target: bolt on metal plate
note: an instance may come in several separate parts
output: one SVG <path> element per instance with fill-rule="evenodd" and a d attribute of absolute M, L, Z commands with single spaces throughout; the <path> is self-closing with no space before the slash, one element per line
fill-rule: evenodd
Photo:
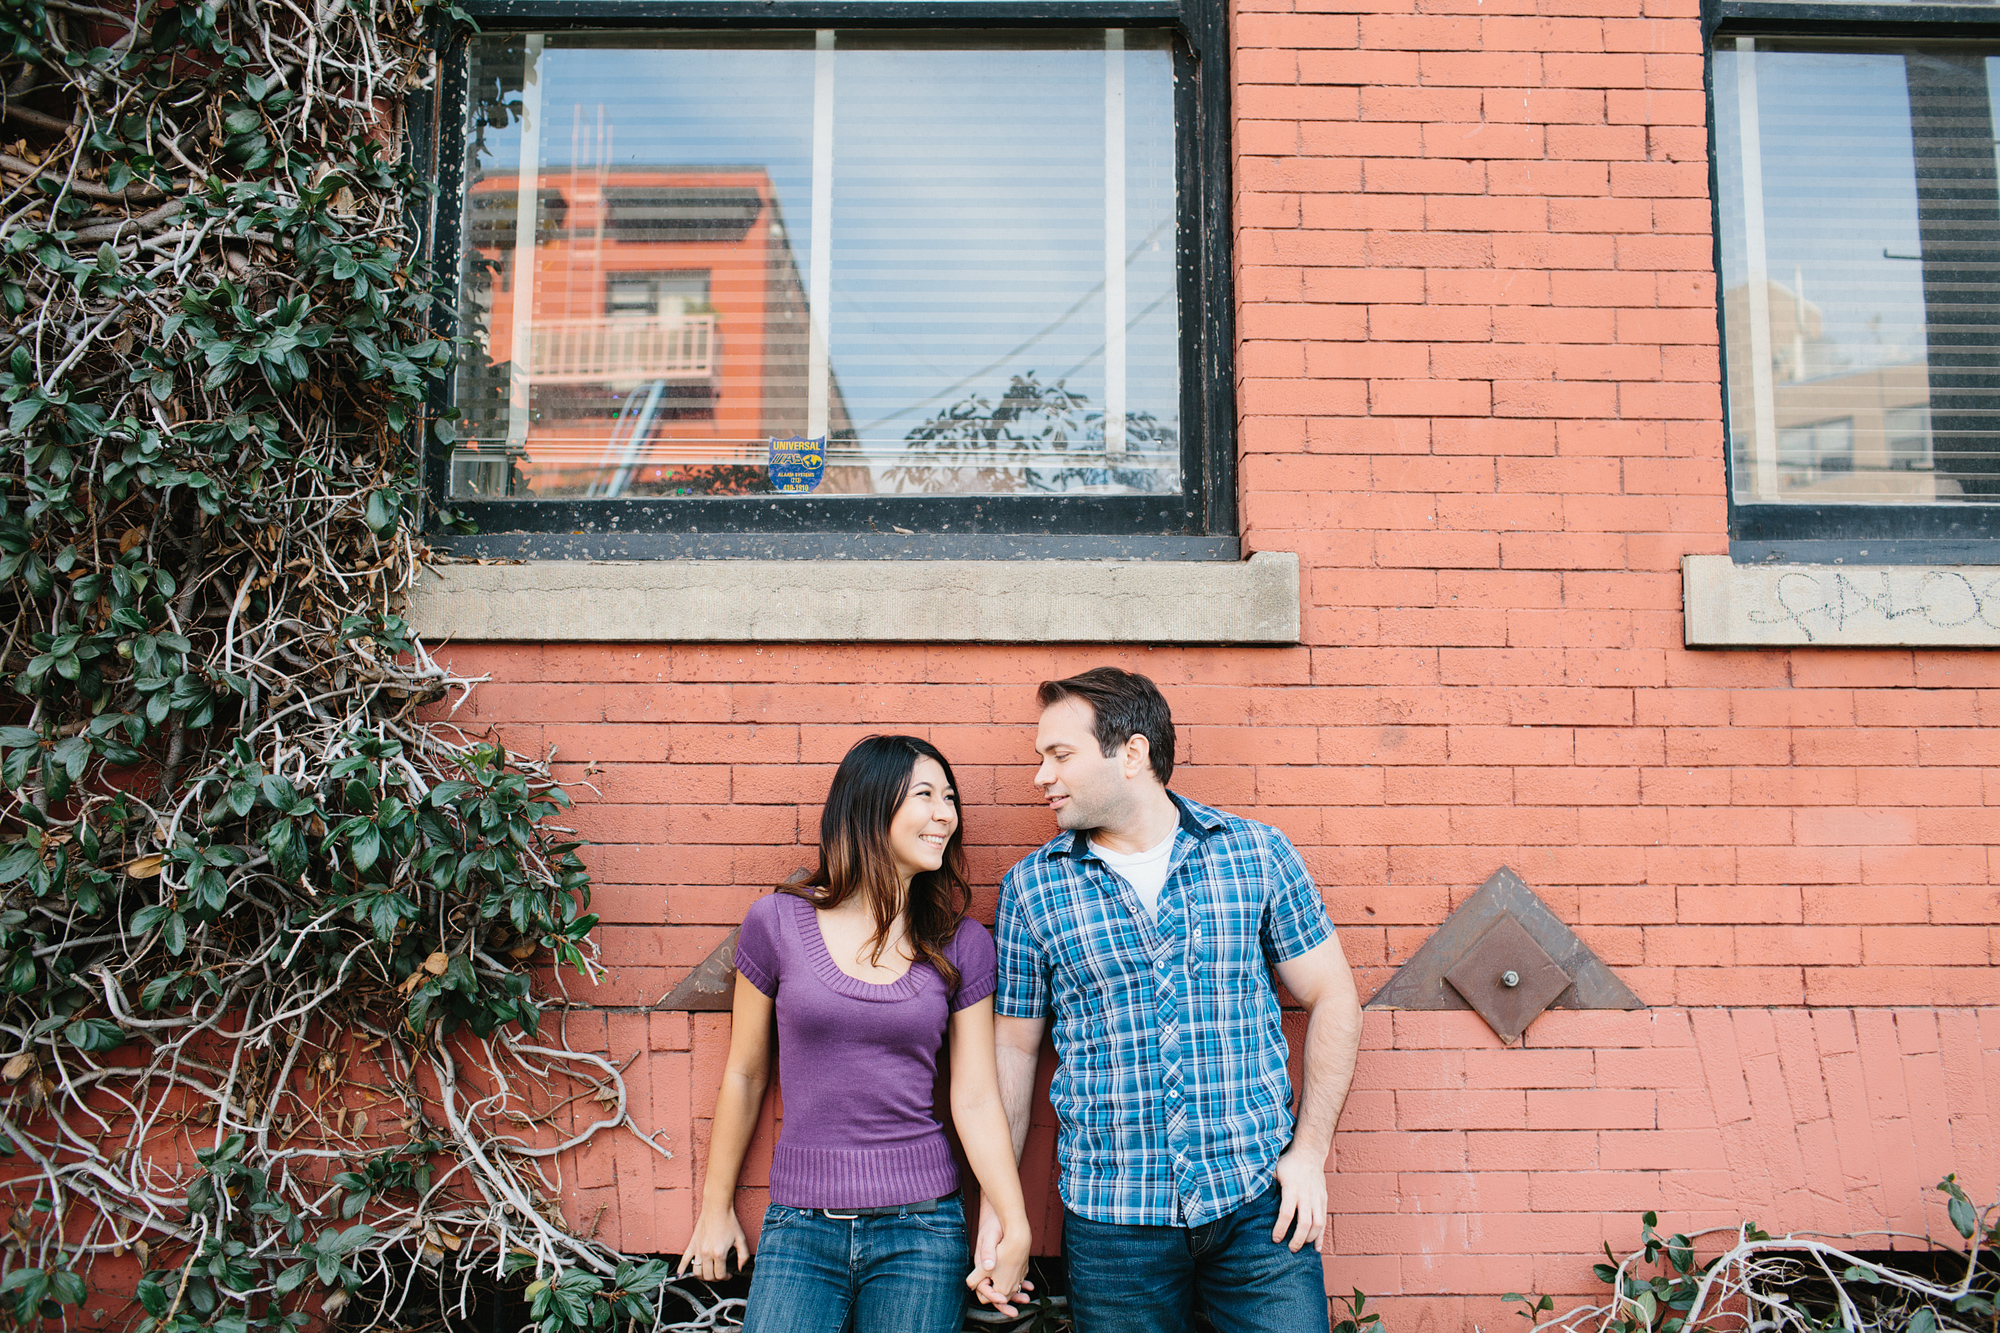
<path fill-rule="evenodd" d="M 1570 978 L 1512 916 L 1499 918 L 1445 974 L 1445 979 L 1508 1045 L 1514 1043 L 1531 1023 L 1572 984 Z"/>

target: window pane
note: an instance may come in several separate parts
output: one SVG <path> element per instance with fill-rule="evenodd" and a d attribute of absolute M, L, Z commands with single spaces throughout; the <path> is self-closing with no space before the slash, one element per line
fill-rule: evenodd
<path fill-rule="evenodd" d="M 746 495 L 809 487 L 817 494 L 1176 493 L 1182 488 L 1173 62 L 1164 37 L 1118 29 L 1051 34 L 1010 32 L 516 35 L 473 42 L 461 316 L 473 341 L 458 374 L 459 441 L 451 475 L 455 495 L 516 498 Z"/>
<path fill-rule="evenodd" d="M 1722 232 L 1724 338 L 1735 497 L 1739 503 L 1955 503 L 2000 501 L 2000 190 L 1995 158 L 1993 58 L 1968 46 L 1856 45 L 1757 38 L 1718 40 L 1714 73 Z"/>

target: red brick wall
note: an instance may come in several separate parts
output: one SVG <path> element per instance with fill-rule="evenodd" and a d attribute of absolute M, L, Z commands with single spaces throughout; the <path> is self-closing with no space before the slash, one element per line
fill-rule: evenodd
<path fill-rule="evenodd" d="M 469 710 L 521 749 L 551 748 L 577 792 L 612 974 L 572 1032 L 625 1053 L 644 1040 L 655 1054 L 633 1067 L 676 1163 L 620 1141 L 597 1148 L 570 1207 L 631 1248 L 675 1251 L 685 1238 L 727 1023 L 640 1013 L 713 948 L 763 887 L 813 857 L 814 798 L 853 739 L 892 728 L 929 735 L 955 760 L 985 914 L 1003 868 L 1050 832 L 1028 782 L 1034 682 L 1105 660 L 1145 671 L 1166 687 L 1183 730 L 1182 791 L 1279 825 L 1303 848 L 1369 992 L 1499 865 L 1510 865 L 1655 1008 L 1641 1013 L 1550 1013 L 1507 1051 L 1469 1014 L 1375 1014 L 1338 1141 L 1331 1285 L 1388 1295 L 1397 1332 L 1508 1320 L 1495 1298 L 1507 1290 L 1585 1291 L 1599 1244 L 1630 1245 L 1647 1207 L 1672 1228 L 1755 1219 L 1769 1228 L 1945 1230 L 1921 1197 L 1947 1169 L 1989 1197 L 2000 1184 L 2000 1019 L 1991 836 L 2000 658 L 1978 653 L 1837 650 L 1701 654 L 1681 649 L 1679 556 L 1727 549 L 1701 54 L 1694 0 L 1256 0 L 1236 15 L 1242 513 L 1249 547 L 1302 555 L 1305 643 L 1296 649 L 992 649 L 969 647 L 452 647 L 455 665 L 494 673 Z M 1048 1213 L 1046 1124 L 1030 1157 L 1036 1206 Z M 746 1173 L 745 1213 L 755 1213 L 768 1129 Z"/>

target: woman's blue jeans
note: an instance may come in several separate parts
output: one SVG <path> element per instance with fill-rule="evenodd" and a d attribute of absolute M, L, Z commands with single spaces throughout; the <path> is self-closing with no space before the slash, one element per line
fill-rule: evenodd
<path fill-rule="evenodd" d="M 1212 1222 L 1193 1227 L 1119 1225 L 1094 1222 L 1065 1209 L 1064 1244 L 1076 1333 L 1182 1333 L 1192 1327 L 1192 1312 L 1198 1306 L 1219 1333 L 1326 1333 L 1330 1325 L 1321 1256 L 1310 1244 L 1294 1254 L 1286 1242 L 1271 1241 L 1282 1192 L 1276 1186 Z"/>
<path fill-rule="evenodd" d="M 969 1263 L 963 1203 L 956 1197 L 938 1201 L 935 1212 L 908 1212 L 835 1220 L 821 1212 L 773 1204 L 767 1209 L 754 1263 L 744 1330 L 753 1333 L 956 1333 L 962 1326 Z"/>

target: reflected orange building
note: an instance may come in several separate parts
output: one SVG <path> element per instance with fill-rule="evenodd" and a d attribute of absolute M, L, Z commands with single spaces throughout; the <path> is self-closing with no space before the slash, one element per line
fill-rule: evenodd
<path fill-rule="evenodd" d="M 484 273 L 474 275 L 485 354 L 465 358 L 459 399 L 467 414 L 453 476 L 458 493 L 555 497 L 739 493 L 765 489 L 768 440 L 802 434 L 807 426 L 808 303 L 773 185 L 761 166 L 550 170 L 533 183 L 535 230 L 531 247 L 519 243 L 522 179 L 514 173 L 483 176 L 468 192 L 468 254 Z M 829 431 L 837 435 L 850 426 L 837 382 L 829 390 Z"/>

